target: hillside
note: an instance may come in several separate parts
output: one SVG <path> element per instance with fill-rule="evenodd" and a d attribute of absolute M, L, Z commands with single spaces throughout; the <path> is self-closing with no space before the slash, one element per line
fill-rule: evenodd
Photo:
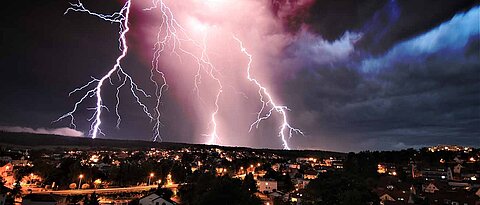
<path fill-rule="evenodd" d="M 156 142 L 136 140 L 101 139 L 93 139 L 85 137 L 74 137 L 55 135 L 24 133 L 16 133 L 0 131 L 0 144 L 4 145 L 28 147 L 33 149 L 52 148 L 60 147 L 65 148 L 92 148 L 90 149 L 107 148 L 134 149 L 147 149 L 151 148 L 174 149 L 180 149 L 185 147 L 206 148 L 219 148 L 227 150 L 246 150 L 263 152 L 274 153 L 280 155 L 292 157 L 301 156 L 344 156 L 344 153 L 318 150 L 292 150 L 260 149 L 241 147 L 235 147 L 211 145 L 164 142 Z"/>

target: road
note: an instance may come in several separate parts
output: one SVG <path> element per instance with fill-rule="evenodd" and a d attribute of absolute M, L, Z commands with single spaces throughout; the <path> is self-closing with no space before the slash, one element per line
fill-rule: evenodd
<path fill-rule="evenodd" d="M 149 186 L 137 186 L 133 187 L 117 188 L 94 189 L 77 189 L 71 190 L 43 191 L 39 191 L 35 190 L 30 193 L 35 194 L 47 194 L 66 195 L 81 195 L 90 194 L 94 192 L 98 194 L 114 193 L 131 192 L 136 192 L 147 191 L 153 188 L 157 188 L 157 185 L 151 185 Z M 165 185 L 162 187 L 166 188 L 169 188 L 173 189 L 178 187 L 178 184 L 174 184 L 170 185 Z"/>

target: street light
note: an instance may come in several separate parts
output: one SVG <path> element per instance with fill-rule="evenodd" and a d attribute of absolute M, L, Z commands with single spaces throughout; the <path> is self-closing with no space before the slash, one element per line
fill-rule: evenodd
<path fill-rule="evenodd" d="M 101 183 L 102 183 L 101 179 L 96 179 L 94 182 L 95 188 L 98 188 Z"/>
<path fill-rule="evenodd" d="M 151 179 L 153 176 L 154 178 L 154 173 L 150 173 L 148 183 L 147 185 L 150 185 Z"/>
<path fill-rule="evenodd" d="M 79 190 L 81 186 L 81 182 L 84 176 L 85 175 L 81 174 L 79 176 L 79 184 L 78 188 Z"/>

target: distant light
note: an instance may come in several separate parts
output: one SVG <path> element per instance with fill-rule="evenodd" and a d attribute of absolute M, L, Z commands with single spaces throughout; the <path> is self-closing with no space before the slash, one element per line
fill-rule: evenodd
<path fill-rule="evenodd" d="M 150 173 L 150 177 L 154 177 L 154 173 Z"/>
<path fill-rule="evenodd" d="M 79 177 L 81 179 L 85 176 L 82 174 L 80 174 Z"/>
<path fill-rule="evenodd" d="M 476 176 L 472 176 L 470 179 L 473 181 L 476 181 L 477 180 Z"/>

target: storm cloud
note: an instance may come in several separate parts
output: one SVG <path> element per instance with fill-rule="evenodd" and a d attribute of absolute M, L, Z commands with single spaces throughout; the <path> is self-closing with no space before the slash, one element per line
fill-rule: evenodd
<path fill-rule="evenodd" d="M 478 19 L 480 10 L 478 6 L 457 15 L 427 32 L 396 44 L 382 55 L 378 56 L 366 55 L 359 57 L 352 56 L 348 62 L 328 64 L 324 63 L 315 65 L 307 64 L 299 75 L 287 85 L 292 88 L 291 93 L 298 89 L 303 90 L 292 99 L 303 98 L 305 112 L 313 116 L 304 123 L 315 132 L 328 136 L 326 141 L 336 136 L 351 143 L 360 143 L 364 148 L 379 149 L 386 146 L 390 148 L 413 147 L 438 143 L 456 143 L 478 145 L 480 134 L 478 127 L 480 123 L 480 63 L 478 45 L 479 28 Z M 301 114 L 298 119 L 303 119 Z M 477 48 L 476 52 L 471 50 Z M 291 104 L 299 103 L 295 101 Z"/>
<path fill-rule="evenodd" d="M 302 129 L 305 135 L 289 139 L 291 147 L 297 149 L 320 149 L 344 151 L 404 149 L 447 143 L 475 146 L 480 146 L 480 10 L 477 1 L 459 0 L 397 1 L 393 0 L 365 1 L 285 0 L 248 0 L 231 3 L 227 0 L 209 1 L 166 1 L 187 29 L 198 41 L 203 38 L 202 29 L 211 29 L 207 38 L 209 53 L 229 84 L 225 86 L 221 105 L 232 105 L 220 110 L 219 119 L 224 144 L 239 146 L 282 148 L 277 135 L 278 117 L 265 122 L 249 133 L 248 128 L 260 106 L 258 90 L 245 79 L 246 57 L 232 38 L 233 32 L 244 41 L 246 48 L 252 52 L 255 76 L 267 85 L 279 103 L 290 108 L 288 115 L 293 126 Z M 56 128 L 64 129 L 70 122 L 51 123 L 59 116 L 69 110 L 78 98 L 78 93 L 68 97 L 69 92 L 94 77 L 104 75 L 118 56 L 118 26 L 81 13 L 63 14 L 69 3 L 61 1 L 29 1 L 12 2 L 0 8 L 7 18 L 0 22 L 0 96 L 0 126 L 31 132 L 40 131 L 29 127 L 44 127 L 43 133 L 59 133 Z M 204 143 L 204 134 L 209 132 L 208 113 L 212 108 L 210 101 L 206 107 L 195 107 L 199 101 L 192 91 L 191 59 L 180 63 L 178 59 L 165 55 L 161 65 L 171 84 L 161 103 L 162 123 L 161 131 L 165 134 L 165 141 Z M 146 92 L 156 89 L 149 81 L 154 33 L 158 28 L 158 13 L 143 11 L 152 1 L 146 1 L 134 5 L 128 39 L 131 48 L 123 63 L 124 67 Z M 102 126 L 107 138 L 151 140 L 151 123 L 127 92 L 120 92 L 123 121 L 119 129 L 115 128 L 116 117 L 114 112 L 104 112 Z M 94 101 L 87 98 L 76 117 L 78 130 L 65 130 L 71 133 L 88 132 L 91 114 L 88 110 Z M 84 4 L 93 10 L 105 13 L 116 12 L 125 1 L 94 1 L 84 0 Z M 202 94 L 207 101 L 215 91 L 208 88 L 208 78 L 204 78 Z M 114 87 L 105 87 L 105 96 L 115 93 Z M 113 105 L 116 99 L 107 97 L 104 104 Z M 155 103 L 150 99 L 145 99 L 147 104 Z"/>

